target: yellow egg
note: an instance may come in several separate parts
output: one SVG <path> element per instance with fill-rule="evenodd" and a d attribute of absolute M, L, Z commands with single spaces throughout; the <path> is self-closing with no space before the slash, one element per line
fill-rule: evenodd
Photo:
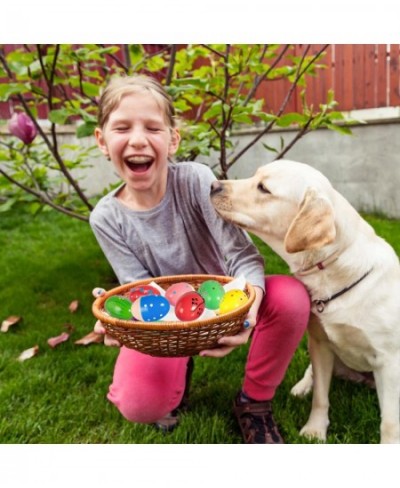
<path fill-rule="evenodd" d="M 222 298 L 219 309 L 219 313 L 222 314 L 230 312 L 238 308 L 243 305 L 248 301 L 248 297 L 244 291 L 238 289 L 234 289 L 227 292 Z"/>

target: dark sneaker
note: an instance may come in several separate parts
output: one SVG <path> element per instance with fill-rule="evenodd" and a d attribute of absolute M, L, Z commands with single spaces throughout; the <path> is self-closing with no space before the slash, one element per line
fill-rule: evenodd
<path fill-rule="evenodd" d="M 283 444 L 284 442 L 280 434 L 277 426 L 273 417 L 271 401 L 257 402 L 253 401 L 241 401 L 241 392 L 239 392 L 235 398 L 233 410 L 239 424 L 245 444 Z"/>
<path fill-rule="evenodd" d="M 193 358 L 190 358 L 187 365 L 186 380 L 184 393 L 181 401 L 179 405 L 165 416 L 153 424 L 155 427 L 165 433 L 173 431 L 179 422 L 179 417 L 180 413 L 186 411 L 189 405 L 189 392 L 194 365 Z"/>

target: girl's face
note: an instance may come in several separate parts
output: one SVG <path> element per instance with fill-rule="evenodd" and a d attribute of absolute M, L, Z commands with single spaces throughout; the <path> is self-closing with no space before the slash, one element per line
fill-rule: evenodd
<path fill-rule="evenodd" d="M 150 93 L 140 92 L 125 95 L 118 106 L 111 113 L 108 120 L 103 129 L 97 128 L 95 134 L 99 147 L 105 156 L 109 157 L 114 164 L 119 175 L 126 184 L 127 190 L 131 198 L 143 196 L 143 192 L 147 192 L 157 200 L 163 197 L 166 187 L 168 157 L 175 153 L 179 145 L 180 136 L 178 131 L 167 124 L 165 113 L 156 100 Z"/>

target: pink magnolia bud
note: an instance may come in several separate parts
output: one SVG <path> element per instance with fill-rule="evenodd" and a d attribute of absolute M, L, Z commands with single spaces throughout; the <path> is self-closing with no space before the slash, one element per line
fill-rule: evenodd
<path fill-rule="evenodd" d="M 37 130 L 31 119 L 24 113 L 14 113 L 12 117 L 9 122 L 8 126 L 10 133 L 22 140 L 26 144 L 30 144 L 35 138 L 37 134 Z"/>

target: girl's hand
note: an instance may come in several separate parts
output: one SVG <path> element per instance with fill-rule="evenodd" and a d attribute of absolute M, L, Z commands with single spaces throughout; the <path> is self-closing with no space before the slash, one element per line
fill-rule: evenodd
<path fill-rule="evenodd" d="M 99 319 L 95 324 L 94 328 L 94 332 L 105 335 L 104 336 L 104 343 L 106 346 L 119 347 L 121 346 L 120 342 L 107 334 L 105 329 L 101 321 Z"/>
<path fill-rule="evenodd" d="M 227 355 L 231 352 L 237 347 L 247 343 L 250 336 L 252 332 L 253 327 L 250 326 L 233 336 L 228 336 L 220 338 L 218 342 L 219 346 L 213 349 L 204 350 L 199 353 L 199 356 L 206 357 L 214 357 L 218 358 L 223 357 Z"/>
<path fill-rule="evenodd" d="M 223 357 L 227 355 L 239 346 L 247 343 L 249 338 L 251 335 L 256 324 L 258 310 L 262 301 L 264 294 L 263 290 L 259 287 L 255 287 L 256 297 L 251 307 L 244 323 L 243 330 L 234 336 L 227 336 L 219 339 L 218 343 L 220 347 L 208 350 L 204 350 L 199 353 L 199 356 L 208 357 Z"/>
<path fill-rule="evenodd" d="M 121 346 L 120 342 L 107 334 L 105 329 L 104 326 L 100 320 L 98 320 L 95 324 L 94 328 L 94 332 L 98 334 L 103 334 L 104 336 L 104 343 L 106 346 L 119 347 Z M 93 296 L 97 298 L 105 293 L 105 290 L 101 288 L 94 288 L 92 292 Z"/>

